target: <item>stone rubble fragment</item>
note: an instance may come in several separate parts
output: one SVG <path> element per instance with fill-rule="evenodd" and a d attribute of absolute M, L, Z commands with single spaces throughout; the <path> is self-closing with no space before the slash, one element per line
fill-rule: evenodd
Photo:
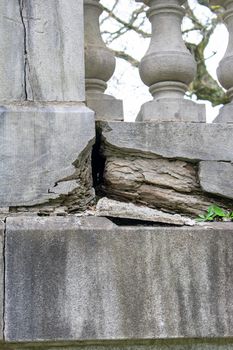
<path fill-rule="evenodd" d="M 98 201 L 96 209 L 96 215 L 98 216 L 105 217 L 103 216 L 111 217 L 128 219 L 139 220 L 143 221 L 176 225 L 182 226 L 185 225 L 191 226 L 195 225 L 195 221 L 189 218 L 182 216 L 178 214 L 171 214 L 144 206 L 139 206 L 132 203 L 127 203 L 114 200 L 104 197 Z"/>

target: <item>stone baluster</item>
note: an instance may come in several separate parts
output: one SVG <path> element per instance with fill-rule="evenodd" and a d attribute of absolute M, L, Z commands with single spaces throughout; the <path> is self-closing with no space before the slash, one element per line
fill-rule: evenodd
<path fill-rule="evenodd" d="M 146 54 L 142 60 L 139 67 L 141 79 L 149 88 L 150 92 L 153 96 L 153 100 L 144 104 L 141 109 L 137 118 L 138 121 L 144 120 L 159 121 L 178 121 L 205 122 L 205 109 L 204 105 L 198 105 L 192 101 L 184 98 L 184 95 L 188 88 L 189 83 L 193 80 L 196 72 L 196 63 L 193 57 L 186 47 L 182 38 L 181 25 L 184 14 L 184 9 L 180 6 L 186 1 L 182 0 L 135 0 L 138 2 L 144 2 L 149 8 L 147 15 L 152 25 L 152 36 L 149 48 Z"/>
<path fill-rule="evenodd" d="M 218 78 L 221 84 L 226 90 L 231 102 L 227 104 L 220 109 L 220 113 L 214 121 L 215 122 L 226 122 L 233 123 L 233 0 L 213 0 L 209 2 L 213 5 L 221 5 L 226 9 L 223 15 L 223 19 L 226 25 L 229 32 L 229 40 L 227 50 L 224 57 L 219 64 L 217 71 Z"/>
<path fill-rule="evenodd" d="M 108 120 L 123 120 L 123 102 L 114 98 L 114 97 L 104 93 L 107 87 L 107 82 L 112 76 L 115 70 L 115 59 L 114 55 L 110 49 L 108 49 L 102 39 L 100 31 L 99 18 L 103 10 L 99 0 L 84 0 L 84 16 L 85 38 L 85 71 L 86 93 L 86 101 L 88 106 L 95 111 L 97 119 Z"/>

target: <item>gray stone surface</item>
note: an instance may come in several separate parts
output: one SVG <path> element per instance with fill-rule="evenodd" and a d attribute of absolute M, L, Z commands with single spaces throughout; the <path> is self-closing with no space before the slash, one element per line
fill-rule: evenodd
<path fill-rule="evenodd" d="M 27 56 L 25 61 L 26 69 L 26 85 L 27 97 L 29 100 L 50 101 L 85 101 L 84 73 L 84 40 L 83 17 L 83 1 L 71 0 L 67 1 L 61 0 L 34 0 L 32 5 L 31 0 L 21 1 L 22 20 L 24 24 Z M 16 1 L 10 0 L 14 5 Z"/>
<path fill-rule="evenodd" d="M 233 163 L 220 162 L 208 161 L 206 162 L 200 162 L 199 171 L 199 176 L 200 184 L 203 190 L 210 193 L 233 199 Z"/>
<path fill-rule="evenodd" d="M 19 1 L 11 0 L 1 0 L 0 3 L 0 75 L 0 101 L 25 100 L 24 77 L 24 29 L 20 14 Z"/>
<path fill-rule="evenodd" d="M 102 125 L 102 135 L 107 147 L 118 148 L 134 153 L 145 152 L 149 154 L 158 155 L 168 158 L 172 158 L 189 159 L 194 161 L 199 160 L 212 160 L 233 161 L 233 125 L 229 124 L 216 124 L 194 123 L 176 123 L 172 122 L 154 123 L 147 122 L 139 123 L 105 122 L 98 125 Z"/>
<path fill-rule="evenodd" d="M 99 216 L 106 217 L 104 216 L 111 217 L 122 218 L 138 220 L 169 224 L 176 225 L 180 226 L 185 225 L 193 226 L 195 223 L 195 221 L 177 214 L 171 214 L 154 209 L 148 208 L 150 207 L 136 205 L 132 203 L 127 203 L 109 199 L 105 197 L 100 199 L 97 204 L 96 208 L 97 212 L 96 215 Z"/>
<path fill-rule="evenodd" d="M 196 216 L 206 211 L 210 205 L 214 204 L 223 207 L 229 208 L 233 206 L 228 200 L 213 198 L 202 191 L 198 178 L 198 167 L 195 163 L 174 159 L 167 159 L 154 155 L 143 152 L 136 152 L 128 151 L 123 147 L 119 149 L 114 148 L 106 143 L 102 145 L 102 152 L 105 158 L 105 165 L 101 190 L 107 197 L 123 201 L 128 201 L 152 208 L 173 213 Z"/>
<path fill-rule="evenodd" d="M 232 119 L 233 111 L 233 104 L 232 102 L 227 104 L 220 108 L 219 115 L 215 118 L 213 122 L 216 123 L 229 123 L 233 124 L 233 117 Z"/>
<path fill-rule="evenodd" d="M 116 99 L 111 96 L 103 94 L 97 94 L 94 96 L 87 96 L 86 100 L 87 106 L 91 109 L 95 111 L 95 116 L 96 120 L 115 120 L 122 121 L 124 118 L 123 105 L 123 101 L 118 99 Z"/>
<path fill-rule="evenodd" d="M 85 221 L 71 216 L 67 218 L 18 218 L 7 218 L 5 257 L 6 264 L 5 325 L 5 341 L 66 340 L 128 340 L 163 338 L 227 338 L 233 336 L 233 277 L 231 272 L 233 267 L 233 225 L 229 223 L 180 228 L 160 227 L 118 227 L 101 221 L 85 228 Z"/>
<path fill-rule="evenodd" d="M 164 98 L 155 100 L 144 103 L 141 107 L 141 109 L 137 117 L 137 121 L 151 121 L 158 122 L 162 121 L 183 122 L 206 122 L 206 110 L 204 104 L 198 104 L 192 101 L 184 99 L 172 98 Z"/>
<path fill-rule="evenodd" d="M 3 256 L 4 244 L 4 238 L 5 224 L 0 218 L 0 340 L 4 339 L 3 338 L 3 331 L 4 323 L 3 319 L 4 313 L 3 305 L 4 301 L 4 260 Z"/>
<path fill-rule="evenodd" d="M 183 340 L 179 339 L 173 339 L 175 340 L 170 340 L 138 341 L 133 341 L 121 342 L 123 341 L 113 342 L 106 341 L 104 342 L 94 342 L 94 344 L 78 343 L 67 344 L 59 345 L 43 343 L 35 343 L 30 347 L 27 343 L 26 345 L 16 344 L 7 344 L 7 350 L 26 349 L 60 350 L 125 350 L 233 350 L 233 339 L 188 339 Z M 6 348 L 3 346 L 3 350 Z"/>
<path fill-rule="evenodd" d="M 80 103 L 74 104 L 27 104 L 22 105 L 0 106 L 0 207 L 15 206 L 28 206 L 43 203 L 57 198 L 62 194 L 66 194 L 75 189 L 74 180 L 76 181 L 76 197 L 79 197 L 79 193 L 85 193 L 85 189 L 90 192 L 92 185 L 90 163 L 90 157 L 95 136 L 94 113 Z"/>

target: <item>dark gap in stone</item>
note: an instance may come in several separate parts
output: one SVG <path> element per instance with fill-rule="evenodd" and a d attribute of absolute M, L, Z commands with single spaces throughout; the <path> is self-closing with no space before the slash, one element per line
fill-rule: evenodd
<path fill-rule="evenodd" d="M 96 126 L 96 141 L 93 147 L 92 154 L 92 169 L 93 185 L 95 189 L 96 193 L 97 196 L 101 196 L 101 186 L 103 182 L 103 177 L 106 159 L 105 158 L 101 153 L 101 141 L 102 133 L 100 129 Z"/>
<path fill-rule="evenodd" d="M 177 225 L 172 224 L 170 225 L 166 223 L 159 223 L 147 221 L 133 219 L 123 218 L 107 217 L 109 220 L 118 226 L 132 226 L 151 227 L 162 227 L 160 226 L 167 227 L 173 227 Z"/>

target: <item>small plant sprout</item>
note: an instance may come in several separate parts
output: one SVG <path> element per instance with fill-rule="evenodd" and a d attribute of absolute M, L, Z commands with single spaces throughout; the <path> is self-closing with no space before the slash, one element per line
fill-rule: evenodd
<path fill-rule="evenodd" d="M 207 211 L 205 214 L 199 215 L 197 219 L 195 219 L 199 222 L 218 221 L 233 221 L 233 212 L 231 211 L 224 210 L 221 208 L 215 205 L 211 205 L 207 210 Z"/>

